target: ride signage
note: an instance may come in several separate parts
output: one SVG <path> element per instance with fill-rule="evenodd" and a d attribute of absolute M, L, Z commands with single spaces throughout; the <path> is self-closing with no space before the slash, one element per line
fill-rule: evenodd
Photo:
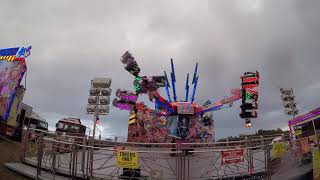
<path fill-rule="evenodd" d="M 244 150 L 242 149 L 235 149 L 237 150 L 233 150 L 221 151 L 221 164 L 228 164 L 244 162 Z"/>
<path fill-rule="evenodd" d="M 274 145 L 273 143 L 272 153 L 274 158 L 280 158 L 285 156 L 286 152 L 286 147 L 285 143 L 275 143 Z"/>
<path fill-rule="evenodd" d="M 10 61 L 19 60 L 19 58 L 24 58 L 29 57 L 32 46 L 30 46 L 26 48 L 24 47 L 18 47 L 12 48 L 0 49 L 0 60 L 5 60 Z"/>
<path fill-rule="evenodd" d="M 118 150 L 116 154 L 117 163 L 117 167 L 122 168 L 127 168 L 134 169 L 139 167 L 139 161 L 138 152 L 132 151 Z"/>

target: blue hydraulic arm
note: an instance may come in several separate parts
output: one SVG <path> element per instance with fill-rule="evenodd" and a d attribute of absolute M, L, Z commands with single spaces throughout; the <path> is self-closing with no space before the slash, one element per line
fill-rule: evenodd
<path fill-rule="evenodd" d="M 199 77 L 200 76 L 197 76 L 198 63 L 196 63 L 196 65 L 193 78 L 192 82 L 193 86 L 193 91 L 191 99 L 191 103 L 195 102 L 194 101 L 194 98 L 196 90 Z"/>
<path fill-rule="evenodd" d="M 159 108 L 160 106 L 164 108 L 171 113 L 175 112 L 174 111 L 173 108 L 171 108 L 169 104 L 166 102 L 159 100 L 156 99 L 156 102 L 158 105 Z"/>
<path fill-rule="evenodd" d="M 170 84 L 165 70 L 164 72 L 166 80 L 166 86 L 165 84 L 166 92 L 168 97 L 168 101 L 171 102 L 170 91 L 169 92 Z"/>
<path fill-rule="evenodd" d="M 172 85 L 173 95 L 174 101 L 177 101 L 176 90 L 175 81 L 176 83 L 175 74 L 173 60 L 171 57 L 171 70 L 172 68 L 171 77 Z"/>
<path fill-rule="evenodd" d="M 187 102 L 188 101 L 189 91 L 189 74 L 188 72 L 187 76 L 185 90 L 186 90 L 185 101 Z"/>

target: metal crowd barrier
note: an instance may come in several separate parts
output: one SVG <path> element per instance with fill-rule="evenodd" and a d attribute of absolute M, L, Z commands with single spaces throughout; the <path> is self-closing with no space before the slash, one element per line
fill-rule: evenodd
<path fill-rule="evenodd" d="M 65 175 L 71 179 L 175 179 L 182 180 L 205 179 L 222 179 L 243 177 L 243 179 L 270 179 L 272 173 L 272 147 L 271 143 L 273 138 L 250 138 L 245 140 L 224 142 L 208 143 L 147 143 L 117 142 L 105 140 L 97 140 L 86 136 L 84 137 L 56 134 L 40 130 L 35 139 L 32 135 L 33 131 L 29 130 L 23 132 L 21 151 L 21 160 L 26 163 L 37 167 L 37 175 L 48 173 Z M 134 152 L 139 156 L 137 161 L 139 166 L 134 168 L 120 167 L 117 163 L 117 152 Z"/>

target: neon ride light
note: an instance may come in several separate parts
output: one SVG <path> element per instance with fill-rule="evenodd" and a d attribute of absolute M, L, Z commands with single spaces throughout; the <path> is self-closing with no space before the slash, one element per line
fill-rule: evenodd
<path fill-rule="evenodd" d="M 252 82 L 260 80 L 259 79 L 259 77 L 244 77 L 242 78 L 244 83 Z"/>
<path fill-rule="evenodd" d="M 122 103 L 118 103 L 116 106 L 117 108 L 125 110 L 131 110 L 132 106 L 132 105 Z"/>
<path fill-rule="evenodd" d="M 246 99 L 254 99 L 253 96 L 253 94 L 249 92 L 246 92 Z"/>
<path fill-rule="evenodd" d="M 257 85 L 259 84 L 247 84 L 242 86 L 244 87 L 242 88 L 247 89 L 252 89 L 259 86 Z"/>
<path fill-rule="evenodd" d="M 310 113 L 306 115 L 301 117 L 297 117 L 297 118 L 290 121 L 289 120 L 289 125 L 293 125 L 303 121 L 309 118 L 316 117 L 314 116 L 320 115 L 320 111 L 319 112 L 311 113 Z"/>
<path fill-rule="evenodd" d="M 137 76 L 134 81 L 134 87 L 135 91 L 137 91 L 141 90 L 142 86 L 141 88 L 142 78 L 139 76 Z"/>
<path fill-rule="evenodd" d="M 134 95 L 121 95 L 121 99 L 123 99 L 134 102 L 137 101 L 138 97 Z"/>

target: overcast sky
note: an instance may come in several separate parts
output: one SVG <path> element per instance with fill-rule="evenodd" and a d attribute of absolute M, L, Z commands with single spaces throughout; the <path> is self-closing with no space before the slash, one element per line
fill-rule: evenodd
<path fill-rule="evenodd" d="M 123 69 L 120 58 L 126 50 L 130 50 L 138 61 L 144 75 L 162 75 L 164 70 L 170 70 L 170 57 L 175 61 L 179 96 L 183 98 L 186 73 L 193 73 L 195 62 L 199 62 L 199 70 L 200 78 L 196 95 L 199 100 L 208 98 L 213 101 L 228 95 L 231 89 L 240 87 L 240 75 L 247 71 L 259 70 L 261 77 L 259 104 L 259 117 L 253 120 L 253 126 L 250 130 L 244 127 L 244 120 L 239 118 L 239 101 L 231 108 L 215 112 L 214 116 L 217 137 L 253 132 L 259 129 L 269 129 L 286 127 L 288 118 L 283 112 L 279 88 L 294 88 L 299 110 L 303 113 L 319 106 L 320 72 L 320 24 L 319 17 L 320 1 L 282 0 L 263 0 L 179 1 L 165 0 L 159 1 L 125 1 L 117 0 L 113 1 L 103 0 L 99 1 L 59 0 L 51 1 L 47 0 L 35 1 L 2 0 L 0 4 L 0 48 L 32 45 L 32 52 L 28 59 L 27 90 L 24 101 L 33 106 L 35 110 L 47 118 L 51 126 L 60 118 L 66 116 L 81 117 L 88 126 L 92 117 L 85 114 L 90 80 L 94 77 L 112 77 L 112 90 L 119 88 L 132 89 L 133 77 Z M 101 119 L 100 129 L 106 134 L 126 136 L 128 112 L 118 110 L 112 106 L 110 115 Z"/>

